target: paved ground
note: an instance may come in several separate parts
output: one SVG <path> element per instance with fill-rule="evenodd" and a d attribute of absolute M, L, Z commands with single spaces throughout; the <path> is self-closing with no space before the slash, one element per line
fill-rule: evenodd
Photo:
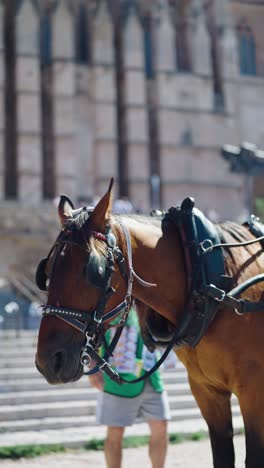
<path fill-rule="evenodd" d="M 65 454 L 57 454 L 44 456 L 31 460 L 7 461 L 1 460 L 0 464 L 2 468 L 34 468 L 44 466 L 63 468 L 101 468 L 105 467 L 103 452 L 95 452 L 91 451 L 87 452 L 75 451 Z M 212 468 L 212 462 L 209 439 L 196 442 L 187 442 L 176 445 L 170 445 L 167 459 L 166 468 Z M 150 468 L 150 463 L 147 454 L 147 447 L 143 447 L 138 449 L 128 449 L 124 450 L 123 461 L 124 468 Z M 236 454 L 236 468 L 244 468 L 244 436 L 238 436 L 235 438 Z"/>

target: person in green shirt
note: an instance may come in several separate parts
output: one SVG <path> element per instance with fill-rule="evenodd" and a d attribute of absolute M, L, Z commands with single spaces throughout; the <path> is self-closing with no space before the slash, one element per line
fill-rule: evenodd
<path fill-rule="evenodd" d="M 163 387 L 163 382 L 158 369 L 150 377 L 143 381 L 135 384 L 128 384 L 119 385 L 111 380 L 106 374 L 99 372 L 89 376 L 90 384 L 100 390 L 97 407 L 97 422 L 107 426 L 107 434 L 104 447 L 107 468 L 121 468 L 122 458 L 122 441 L 126 427 L 133 424 L 137 417 L 143 417 L 148 423 L 150 431 L 149 454 L 153 468 L 164 468 L 167 446 L 167 422 L 170 418 L 169 406 L 167 394 Z M 144 345 L 140 332 L 136 313 L 133 308 L 129 314 L 127 322 L 113 355 L 109 360 L 111 365 L 124 379 L 131 380 L 137 378 L 152 368 L 157 359 L 156 353 L 150 353 Z M 106 334 L 106 340 L 108 345 L 115 332 L 115 328 L 110 328 Z"/>

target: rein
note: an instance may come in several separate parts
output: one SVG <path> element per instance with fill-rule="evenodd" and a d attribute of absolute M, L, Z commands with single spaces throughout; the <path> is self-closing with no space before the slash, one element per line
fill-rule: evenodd
<path fill-rule="evenodd" d="M 209 253 L 215 249 L 223 247 L 227 247 L 230 248 L 247 246 L 264 240 L 264 236 L 263 236 L 258 237 L 258 238 L 247 241 L 245 241 L 237 243 L 225 243 L 213 244 L 210 239 L 206 239 L 202 242 L 200 243 L 200 247 L 203 254 L 205 254 Z"/>

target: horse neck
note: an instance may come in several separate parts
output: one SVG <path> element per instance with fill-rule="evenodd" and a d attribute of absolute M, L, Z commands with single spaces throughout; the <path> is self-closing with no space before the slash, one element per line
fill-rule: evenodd
<path fill-rule="evenodd" d="M 156 287 L 150 287 L 142 286 L 139 281 L 135 278 L 133 284 L 133 296 L 159 313 L 175 324 L 179 315 L 183 312 L 186 296 L 186 277 L 184 260 L 179 238 L 176 232 L 167 232 L 164 236 L 159 225 L 149 224 L 129 218 L 124 218 L 123 220 L 129 231 L 131 238 L 133 257 L 133 268 L 137 275 L 147 282 L 156 284 Z"/>

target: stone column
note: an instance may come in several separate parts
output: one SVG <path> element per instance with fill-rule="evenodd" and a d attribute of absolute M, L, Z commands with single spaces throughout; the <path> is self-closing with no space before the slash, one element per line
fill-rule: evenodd
<path fill-rule="evenodd" d="M 0 6 L 0 201 L 4 196 L 4 173 L 3 175 L 4 167 L 4 101 L 4 69 L 3 46 L 3 20 L 4 16 L 3 11 L 3 4 L 1 1 Z"/>
<path fill-rule="evenodd" d="M 210 38 L 209 33 L 206 22 L 206 18 L 201 0 L 193 0 L 191 9 L 192 23 L 192 58 L 193 72 L 199 75 L 208 76 L 212 75 L 211 55 L 210 46 Z"/>
<path fill-rule="evenodd" d="M 229 0 L 215 0 L 213 4 L 214 8 L 213 11 L 216 25 L 218 29 L 220 48 L 221 50 L 222 74 L 224 79 L 234 79 L 238 78 L 239 74 L 239 66 L 238 49 L 237 38 L 235 28 L 232 16 L 232 12 L 231 5 Z"/>
<path fill-rule="evenodd" d="M 57 5 L 52 17 L 52 28 L 53 48 L 52 52 L 53 58 L 53 84 L 54 106 L 54 131 L 55 147 L 56 169 L 56 194 L 65 193 L 70 197 L 76 198 L 77 191 L 76 180 L 75 128 L 75 75 L 74 52 L 74 39 L 73 18 L 71 9 L 67 0 L 60 0 Z"/>
<path fill-rule="evenodd" d="M 76 16 L 79 20 L 82 14 L 86 17 L 81 19 L 86 23 L 86 36 L 83 40 L 88 41 L 86 45 L 89 50 L 89 56 L 87 56 L 85 61 L 79 61 L 76 65 L 75 73 L 76 87 L 75 107 L 76 137 L 76 154 L 77 198 L 82 202 L 87 203 L 95 195 L 96 167 L 94 142 L 95 136 L 94 79 L 94 72 L 92 64 L 92 30 L 92 13 L 89 7 L 89 0 L 80 0 L 76 6 L 75 12 Z M 77 21 L 76 26 L 78 35 L 79 22 Z"/>
<path fill-rule="evenodd" d="M 117 142 L 116 138 L 117 134 L 116 125 L 116 98 L 113 41 L 113 24 L 106 0 L 101 0 L 97 9 L 93 23 L 94 66 L 94 89 L 95 107 L 96 111 L 95 116 L 95 158 L 97 163 L 95 168 L 97 176 L 95 191 L 95 195 L 101 195 L 110 182 L 110 177 L 117 174 Z"/>
<path fill-rule="evenodd" d="M 31 0 L 24 0 L 21 5 L 16 17 L 16 38 L 17 60 L 17 105 L 18 127 L 18 166 L 19 188 L 19 199 L 27 204 L 34 204 L 39 202 L 41 198 L 41 152 L 40 107 L 40 88 L 39 65 L 38 56 L 39 52 L 38 47 L 38 14 Z"/>
<path fill-rule="evenodd" d="M 162 5 L 157 26 L 156 38 L 157 46 L 156 58 L 157 72 L 161 71 L 166 72 L 175 72 L 177 67 L 176 66 L 176 37 L 172 19 L 172 13 L 167 0 L 165 0 Z"/>
<path fill-rule="evenodd" d="M 124 27 L 124 38 L 125 48 L 124 52 L 126 75 L 126 104 L 128 144 L 128 162 L 131 198 L 135 205 L 141 209 L 146 210 L 149 208 L 148 200 L 149 196 L 148 192 L 149 174 L 148 147 L 148 137 L 145 82 L 143 36 L 142 26 L 136 9 L 132 8 L 129 12 Z"/>

